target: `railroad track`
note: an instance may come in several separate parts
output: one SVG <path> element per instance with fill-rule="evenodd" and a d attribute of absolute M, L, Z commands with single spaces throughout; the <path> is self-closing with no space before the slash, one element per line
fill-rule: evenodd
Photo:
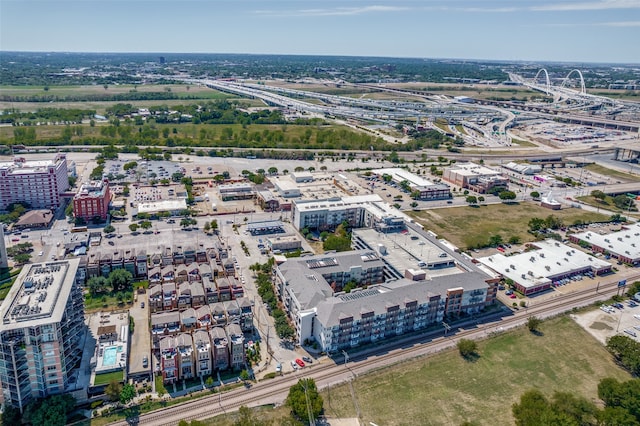
<path fill-rule="evenodd" d="M 543 318 L 557 315 L 573 308 L 585 306 L 601 299 L 610 297 L 618 290 L 617 281 L 600 285 L 597 293 L 591 288 L 559 296 L 543 304 L 530 307 L 498 320 L 482 324 L 472 324 L 472 328 L 462 328 L 446 337 L 440 331 L 399 340 L 384 347 L 385 351 L 382 355 L 371 351 L 349 357 L 352 362 L 347 365 L 328 364 L 313 366 L 308 369 L 274 379 L 257 383 L 250 388 L 243 388 L 221 393 L 217 393 L 178 405 L 164 408 L 142 415 L 135 419 L 113 423 L 115 425 L 141 424 L 158 426 L 175 425 L 181 420 L 205 419 L 236 410 L 242 405 L 250 406 L 284 402 L 290 388 L 301 378 L 313 378 L 321 389 L 325 387 L 348 381 L 353 377 L 412 358 L 431 354 L 454 347 L 461 338 L 483 338 L 489 334 L 488 330 L 504 331 L 522 325 L 528 317 L 534 315 Z M 626 278 L 630 281 L 640 279 L 640 274 Z"/>

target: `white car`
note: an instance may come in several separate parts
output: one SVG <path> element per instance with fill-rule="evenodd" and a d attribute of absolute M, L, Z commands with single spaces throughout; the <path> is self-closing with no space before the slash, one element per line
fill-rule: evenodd
<path fill-rule="evenodd" d="M 296 360 L 292 360 L 291 362 L 291 366 L 292 366 L 294 370 L 297 370 L 299 367 L 295 361 Z"/>
<path fill-rule="evenodd" d="M 41 250 L 38 254 L 38 256 L 43 256 L 44 252 L 42 251 Z"/>

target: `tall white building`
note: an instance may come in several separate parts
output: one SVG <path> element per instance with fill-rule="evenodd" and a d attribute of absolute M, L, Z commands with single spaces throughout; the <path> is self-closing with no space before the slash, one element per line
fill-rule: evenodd
<path fill-rule="evenodd" d="M 11 162 L 0 162 L 0 209 L 6 209 L 10 204 L 18 202 L 27 202 L 32 208 L 41 209 L 55 209 L 61 205 L 61 194 L 69 188 L 66 155 L 59 154 L 52 160 L 29 161 L 21 157 L 15 157 Z"/>
<path fill-rule="evenodd" d="M 25 266 L 0 307 L 0 404 L 9 404 L 21 410 L 31 401 L 50 395 L 65 392 L 70 384 L 70 380 L 82 357 L 82 337 L 85 330 L 82 289 L 76 278 L 79 262 L 78 258 L 63 261 L 29 264 Z"/>

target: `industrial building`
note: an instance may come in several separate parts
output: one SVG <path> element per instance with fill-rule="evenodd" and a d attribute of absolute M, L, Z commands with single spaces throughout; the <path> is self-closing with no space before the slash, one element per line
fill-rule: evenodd
<path fill-rule="evenodd" d="M 373 173 L 381 178 L 386 175 L 391 177 L 392 181 L 400 185 L 405 181 L 412 192 L 416 191 L 419 192 L 419 200 L 435 200 L 448 199 L 452 197 L 450 188 L 447 184 L 441 183 L 435 183 L 421 177 L 402 168 L 390 168 L 386 169 L 371 170 Z"/>
<path fill-rule="evenodd" d="M 21 157 L 16 157 L 10 162 L 0 162 L 0 210 L 5 210 L 11 203 L 22 202 L 28 203 L 31 208 L 48 209 L 56 209 L 62 204 L 62 194 L 69 188 L 67 162 L 65 154 L 57 154 L 53 160 L 28 161 Z"/>
<path fill-rule="evenodd" d="M 611 272 L 611 265 L 607 262 L 586 254 L 579 250 L 574 249 L 558 241 L 550 240 L 530 243 L 526 252 L 509 256 L 505 256 L 499 253 L 494 255 L 477 259 L 484 265 L 503 277 L 512 280 L 516 290 L 526 296 L 550 289 L 554 284 L 558 285 L 561 280 L 583 275 L 594 276 Z"/>
<path fill-rule="evenodd" d="M 635 224 L 627 225 L 620 231 L 602 235 L 598 233 L 590 231 L 569 235 L 569 240 L 574 243 L 584 246 L 597 253 L 602 253 L 610 256 L 622 262 L 636 266 L 640 266 L 640 223 L 636 222 Z"/>
<path fill-rule="evenodd" d="M 106 221 L 108 215 L 109 205 L 111 198 L 111 194 L 108 179 L 100 181 L 93 181 L 82 184 L 79 190 L 73 198 L 73 207 L 74 217 L 88 221 L 94 218 L 99 218 Z"/>
<path fill-rule="evenodd" d="M 443 179 L 457 186 L 471 190 L 482 194 L 498 190 L 506 189 L 508 186 L 508 179 L 502 176 L 500 172 L 490 168 L 470 162 L 471 163 L 456 163 L 446 168 L 443 173 Z"/>
<path fill-rule="evenodd" d="M 8 294 L 0 306 L 0 316 L 2 323 L 0 330 L 0 382 L 1 386 L 0 403 L 11 405 L 22 410 L 30 401 L 50 395 L 64 392 L 70 384 L 70 380 L 82 357 L 82 337 L 85 332 L 83 299 L 81 286 L 76 277 L 79 259 L 71 259 L 63 261 L 39 263 L 25 265 Z"/>

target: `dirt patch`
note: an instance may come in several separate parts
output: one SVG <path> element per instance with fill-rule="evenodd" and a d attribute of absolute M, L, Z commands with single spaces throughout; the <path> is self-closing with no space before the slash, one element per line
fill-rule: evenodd
<path fill-rule="evenodd" d="M 613 330 L 613 327 L 610 326 L 602 322 L 593 322 L 589 327 L 589 328 L 600 331 L 603 330 Z"/>

